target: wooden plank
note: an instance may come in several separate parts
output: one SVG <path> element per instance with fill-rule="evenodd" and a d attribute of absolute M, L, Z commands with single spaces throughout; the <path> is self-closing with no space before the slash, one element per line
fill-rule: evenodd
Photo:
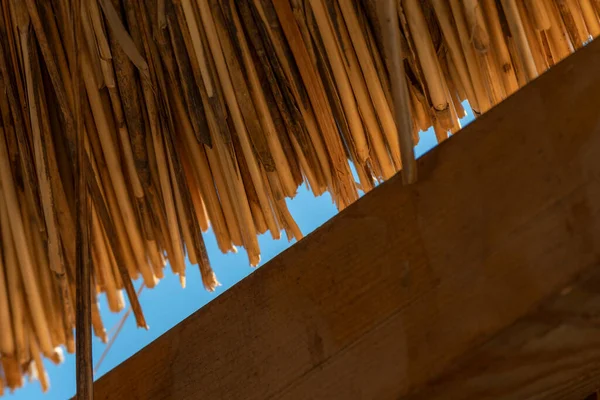
<path fill-rule="evenodd" d="M 600 252 L 600 73 L 600 42 L 594 42 L 563 62 L 418 161 L 420 182 L 405 188 L 397 176 L 371 192 L 303 240 L 172 329 L 95 384 L 95 395 L 101 399 L 192 399 L 201 396 L 232 399 L 396 398 L 425 389 L 472 355 L 483 351 L 481 346 L 536 311 L 540 305 L 598 265 Z M 586 362 L 585 371 L 593 370 Z"/>
<path fill-rule="evenodd" d="M 412 400 L 451 399 L 477 399 L 481 400 L 502 399 L 572 399 L 581 400 L 600 387 L 600 271 L 596 263 L 591 274 L 583 274 L 572 287 L 567 287 L 560 293 L 544 302 L 536 312 L 516 322 L 476 350 L 469 353 L 468 357 L 442 377 L 408 399 Z"/>

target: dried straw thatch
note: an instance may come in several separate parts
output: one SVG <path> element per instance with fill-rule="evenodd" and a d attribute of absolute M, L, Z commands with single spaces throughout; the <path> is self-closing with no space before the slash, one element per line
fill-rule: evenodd
<path fill-rule="evenodd" d="M 96 336 L 106 338 L 95 297 L 105 292 L 111 311 L 123 310 L 125 289 L 140 327 L 146 325 L 131 281 L 141 276 L 146 287 L 153 287 L 163 277 L 166 260 L 185 283 L 185 255 L 199 267 L 205 287 L 211 290 L 218 284 L 209 264 L 201 233 L 211 226 L 223 253 L 244 246 L 251 265 L 259 263 L 258 233 L 300 239 L 302 235 L 287 208 L 285 198 L 294 196 L 300 184 L 306 183 L 317 197 L 327 190 L 340 209 L 401 168 L 401 142 L 395 117 L 401 132 L 411 131 L 415 143 L 421 131 L 433 126 L 438 142 L 459 129 L 465 99 L 478 116 L 600 33 L 600 0 L 398 0 L 398 16 L 384 13 L 383 0 L 2 0 L 0 8 L 0 265 L 0 389 L 21 387 L 24 375 L 37 376 L 45 389 L 48 384 L 41 360 L 42 355 L 59 363 L 61 345 L 73 353 L 75 273 L 77 238 L 90 248 L 92 283 L 92 323 Z M 406 91 L 405 107 L 394 101 L 397 87 Z M 358 185 L 351 174 L 350 161 L 357 168 Z M 404 76 L 387 73 L 392 68 L 405 71 Z"/>

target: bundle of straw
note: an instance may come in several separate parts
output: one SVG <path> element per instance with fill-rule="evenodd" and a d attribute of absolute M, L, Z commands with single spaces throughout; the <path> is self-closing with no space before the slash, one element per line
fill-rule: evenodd
<path fill-rule="evenodd" d="M 111 312 L 123 310 L 125 290 L 139 327 L 147 326 L 131 282 L 139 276 L 150 289 L 163 277 L 166 261 L 185 285 L 186 259 L 199 266 L 204 286 L 211 291 L 218 284 L 209 263 L 201 233 L 211 228 L 223 253 L 245 247 L 251 265 L 259 264 L 260 252 L 257 236 L 268 231 L 277 240 L 283 230 L 289 240 L 303 237 L 284 200 L 295 195 L 299 185 L 306 183 L 316 197 L 328 190 L 338 208 L 343 208 L 402 168 L 398 127 L 411 126 L 414 143 L 432 125 L 439 142 L 459 130 L 466 100 L 478 116 L 600 33 L 599 0 L 399 0 L 392 24 L 381 23 L 377 0 L 80 0 L 75 8 L 70 0 L 4 0 L 0 5 L 0 146 L 0 390 L 22 387 L 24 375 L 39 378 L 44 390 L 49 386 L 41 355 L 60 363 L 62 346 L 73 353 L 74 310 L 78 190 L 87 190 L 86 239 L 90 252 L 92 284 L 92 322 L 95 335 L 107 340 L 98 309 L 97 294 L 105 293 Z M 407 89 L 410 120 L 395 121 L 392 87 L 399 82 Z M 388 66 L 399 64 L 390 58 L 386 45 L 403 54 L 404 77 L 388 73 Z M 359 182 L 354 181 L 349 162 L 355 166 Z M 78 163 L 77 138 L 83 143 Z M 83 185 L 75 185 L 77 176 L 85 176 Z"/>

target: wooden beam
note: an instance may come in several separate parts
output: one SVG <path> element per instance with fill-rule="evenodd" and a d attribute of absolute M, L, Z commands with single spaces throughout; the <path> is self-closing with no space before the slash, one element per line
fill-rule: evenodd
<path fill-rule="evenodd" d="M 600 261 L 600 44 L 594 41 L 417 161 L 420 178 L 415 185 L 403 186 L 398 176 L 381 185 L 327 223 L 155 341 L 94 384 L 98 399 L 194 399 L 199 397 L 237 399 L 378 398 L 485 398 L 488 389 L 497 391 L 495 398 L 564 398 L 566 394 L 582 394 L 599 381 L 600 357 L 595 318 L 583 323 L 581 314 L 600 314 L 599 281 L 593 273 Z"/>
<path fill-rule="evenodd" d="M 582 274 L 579 279 L 542 303 L 535 312 L 509 326 L 488 342 L 467 354 L 465 358 L 438 379 L 407 399 L 412 400 L 453 399 L 457 400 L 468 399 L 488 400 L 505 399 L 570 399 L 581 400 L 600 388 L 600 271 Z M 592 269 L 599 270 L 597 262 Z"/>

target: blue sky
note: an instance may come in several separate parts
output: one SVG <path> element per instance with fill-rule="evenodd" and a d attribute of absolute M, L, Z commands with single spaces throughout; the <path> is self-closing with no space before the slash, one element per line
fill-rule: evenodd
<path fill-rule="evenodd" d="M 222 254 L 218 248 L 212 232 L 208 231 L 204 236 L 211 263 L 221 284 L 214 293 L 209 293 L 203 289 L 198 268 L 188 264 L 186 289 L 182 289 L 176 276 L 166 269 L 164 278 L 157 287 L 151 290 L 144 290 L 139 298 L 150 330 L 136 329 L 134 318 L 128 318 L 122 330 L 94 378 L 98 378 L 121 363 L 191 314 L 215 298 L 243 278 L 254 271 L 249 265 L 244 249 L 239 249 L 237 254 Z M 75 393 L 75 356 L 67 354 L 63 364 L 56 366 L 45 360 L 51 386 L 49 392 L 42 396 L 41 388 L 39 382 L 30 382 L 13 394 L 4 395 L 7 400 L 26 400 L 43 398 L 45 400 L 62 400 L 71 398 Z M 328 193 L 316 198 L 303 185 L 294 199 L 288 199 L 289 209 L 305 236 L 336 214 L 336 210 Z M 258 237 L 261 250 L 261 266 L 291 245 L 284 239 L 275 242 L 268 234 Z M 105 298 L 101 296 L 100 303 L 101 311 L 107 332 L 116 326 L 124 312 L 117 314 L 109 313 Z M 432 129 L 421 133 L 421 139 L 415 150 L 418 157 L 431 149 L 436 143 Z M 95 338 L 93 352 L 95 362 L 99 359 L 105 348 L 104 344 Z M 464 104 L 468 114 L 461 122 L 465 125 L 474 119 L 467 104 Z M 139 288 L 140 282 L 135 282 L 135 287 Z"/>

